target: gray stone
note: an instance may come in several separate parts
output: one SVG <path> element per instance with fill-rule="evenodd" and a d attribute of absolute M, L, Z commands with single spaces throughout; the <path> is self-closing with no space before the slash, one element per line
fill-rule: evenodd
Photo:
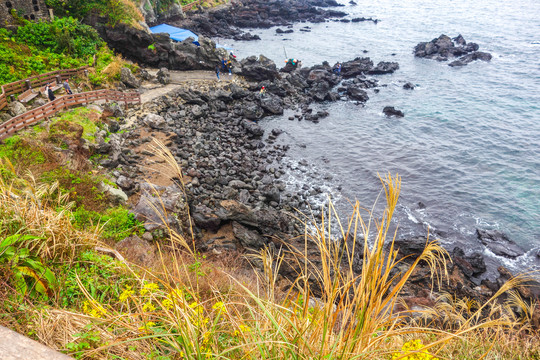
<path fill-rule="evenodd" d="M 106 184 L 102 181 L 100 184 L 100 190 L 104 193 L 106 193 L 111 196 L 112 200 L 115 204 L 122 204 L 128 201 L 128 196 L 121 189 L 117 189 L 110 185 Z"/>
<path fill-rule="evenodd" d="M 161 68 L 156 74 L 158 82 L 164 85 L 169 84 L 170 82 L 170 74 L 168 69 L 166 68 Z"/>
<path fill-rule="evenodd" d="M 162 129 L 166 126 L 166 121 L 162 116 L 155 114 L 149 113 L 151 114 L 147 114 L 143 121 L 144 123 L 152 128 L 157 130 Z"/>
<path fill-rule="evenodd" d="M 119 186 L 123 189 L 128 190 L 132 188 L 133 186 L 134 185 L 132 180 L 122 175 L 117 178 L 116 183 Z"/>
<path fill-rule="evenodd" d="M 134 88 L 139 88 L 140 86 L 140 82 L 133 74 L 129 68 L 125 67 L 124 66 L 121 70 L 120 77 L 121 82 L 127 86 L 127 87 Z"/>
<path fill-rule="evenodd" d="M 256 231 L 250 230 L 246 227 L 236 222 L 232 223 L 233 228 L 233 232 L 236 238 L 244 248 L 253 249 L 257 250 L 260 249 L 266 245 L 266 239 L 262 236 Z"/>
<path fill-rule="evenodd" d="M 177 226 L 178 222 L 173 214 L 183 211 L 185 206 L 184 197 L 182 190 L 173 185 L 168 187 L 164 187 L 154 186 L 148 183 L 141 183 L 141 196 L 133 211 L 137 220 L 144 222 L 144 226 L 147 231 L 152 231 L 164 228 L 168 226 L 173 227 Z"/>
<path fill-rule="evenodd" d="M 10 115 L 11 115 L 14 117 L 22 114 L 26 112 L 27 111 L 24 105 L 21 103 L 17 101 L 12 101 L 14 102 L 9 103 L 7 108 Z"/>

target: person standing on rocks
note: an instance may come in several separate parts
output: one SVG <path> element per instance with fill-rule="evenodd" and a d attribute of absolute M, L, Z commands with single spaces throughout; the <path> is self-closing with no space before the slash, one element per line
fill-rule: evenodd
<path fill-rule="evenodd" d="M 259 93 L 261 98 L 264 97 L 265 93 L 266 93 L 266 89 L 265 86 L 261 86 L 263 87 L 261 88 Z"/>
<path fill-rule="evenodd" d="M 227 62 L 227 67 L 229 74 L 229 76 L 232 76 L 232 61 L 229 59 Z"/>
<path fill-rule="evenodd" d="M 220 80 L 220 67 L 218 64 L 215 69 L 216 75 L 219 82 Z"/>
<path fill-rule="evenodd" d="M 341 75 L 341 64 L 338 62 L 334 67 L 333 71 L 339 76 Z"/>

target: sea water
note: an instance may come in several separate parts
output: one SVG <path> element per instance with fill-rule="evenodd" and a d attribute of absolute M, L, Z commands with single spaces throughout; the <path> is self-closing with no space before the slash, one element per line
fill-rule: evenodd
<path fill-rule="evenodd" d="M 280 140 L 291 145 L 289 161 L 308 160 L 317 173 L 331 174 L 318 180 L 345 213 L 354 199 L 369 208 L 380 193 L 381 185 L 378 174 L 399 174 L 402 179 L 401 195 L 395 218 L 399 224 L 398 237 L 427 236 L 427 228 L 450 249 L 456 244 L 468 251 L 481 251 L 515 270 L 522 270 L 539 265 L 540 233 L 540 1 L 456 0 L 358 1 L 356 6 L 340 0 L 346 6 L 337 8 L 350 14 L 346 18 L 373 17 L 381 22 L 344 23 L 332 21 L 318 24 L 303 23 L 293 24 L 294 34 L 276 34 L 275 29 L 249 31 L 260 36 L 260 41 L 230 43 L 238 57 L 263 54 L 282 66 L 286 58 L 298 58 L 306 67 L 326 61 L 331 64 L 369 55 L 375 64 L 381 61 L 397 61 L 401 68 L 393 74 L 378 76 L 380 93 L 368 90 L 369 100 L 363 107 L 348 101 L 318 104 L 313 108 L 326 110 L 331 114 L 317 123 L 287 120 L 288 114 L 265 119 L 261 123 L 266 129 L 279 128 L 285 131 Z M 454 37 L 460 34 L 469 42 L 479 43 L 480 50 L 493 54 L 492 62 L 477 61 L 460 68 L 449 67 L 445 62 L 415 58 L 412 52 L 417 43 L 434 39 L 442 34 Z M 513 261 L 495 257 L 476 240 L 475 229 L 496 229 L 505 233 L 528 253 Z M 381 111 L 387 104 L 405 112 L 405 118 L 386 118 Z M 413 82 L 415 90 L 403 90 L 403 82 Z M 308 25 L 312 32 L 298 31 Z"/>

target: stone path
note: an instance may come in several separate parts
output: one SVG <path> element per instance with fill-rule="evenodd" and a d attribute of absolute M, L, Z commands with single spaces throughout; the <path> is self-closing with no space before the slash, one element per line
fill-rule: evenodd
<path fill-rule="evenodd" d="M 169 71 L 171 83 L 165 86 L 153 84 L 148 87 L 142 87 L 147 90 L 141 94 L 141 102 L 144 103 L 149 102 L 158 97 L 166 94 L 169 92 L 182 87 L 185 83 L 190 82 L 217 83 L 217 77 L 213 71 L 202 71 L 204 70 L 186 71 L 171 70 Z M 237 80 L 237 75 L 231 75 L 220 73 L 221 82 L 231 82 Z M 158 69 L 149 69 L 148 72 L 154 76 L 158 73 Z"/>

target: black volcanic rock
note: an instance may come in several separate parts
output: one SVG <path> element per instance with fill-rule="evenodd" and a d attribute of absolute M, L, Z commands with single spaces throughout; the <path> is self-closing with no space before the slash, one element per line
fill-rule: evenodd
<path fill-rule="evenodd" d="M 479 45 L 475 43 L 467 43 L 461 34 L 453 39 L 444 34 L 428 42 L 422 42 L 416 45 L 414 49 L 415 56 L 440 61 L 446 61 L 450 58 L 460 57 L 458 59 L 450 63 L 449 66 L 463 66 L 473 61 L 477 60 L 490 61 L 492 57 L 491 54 L 478 51 Z"/>
<path fill-rule="evenodd" d="M 404 113 L 400 110 L 393 108 L 395 107 L 389 106 L 387 106 L 383 108 L 383 113 L 388 117 L 394 116 L 395 117 L 404 117 Z"/>
<path fill-rule="evenodd" d="M 459 66 L 464 66 L 475 60 L 489 61 L 492 59 L 492 55 L 488 53 L 477 51 L 463 56 L 456 60 L 448 64 L 448 65 L 452 67 Z"/>
<path fill-rule="evenodd" d="M 256 81 L 273 80 L 280 75 L 274 62 L 262 55 L 260 55 L 259 58 L 253 56 L 243 59 L 240 63 L 241 70 L 240 74 Z"/>
<path fill-rule="evenodd" d="M 516 243 L 511 240 L 503 233 L 499 231 L 495 230 L 483 230 L 477 229 L 476 232 L 478 239 L 490 250 L 496 255 L 503 256 L 509 258 L 515 258 L 524 254 L 524 252 Z"/>
<path fill-rule="evenodd" d="M 329 7 L 342 6 L 334 0 L 304 0 L 300 1 L 260 0 L 244 0 L 232 2 L 230 6 L 207 12 L 192 14 L 186 19 L 175 19 L 171 24 L 179 27 L 188 29 L 200 35 L 211 36 L 219 36 L 223 38 L 233 38 L 239 40 L 254 40 L 256 36 L 244 36 L 241 28 L 261 28 L 266 29 L 276 26 L 286 26 L 295 22 L 307 22 L 320 23 L 332 18 L 342 18 L 346 16 L 346 12 L 322 9 Z"/>

